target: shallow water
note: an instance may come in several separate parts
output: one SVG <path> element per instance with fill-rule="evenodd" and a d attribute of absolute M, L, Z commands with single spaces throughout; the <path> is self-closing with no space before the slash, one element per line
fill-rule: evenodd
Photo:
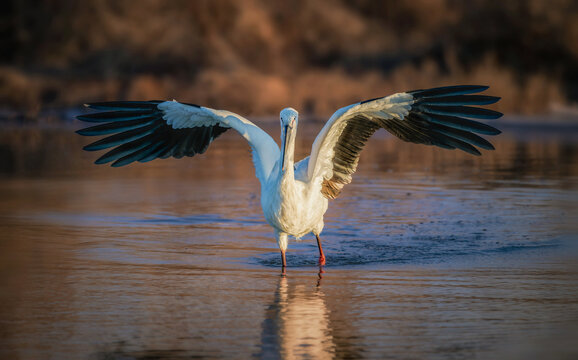
<path fill-rule="evenodd" d="M 92 164 L 98 155 L 79 151 L 88 140 L 73 134 L 73 128 L 5 128 L 0 131 L 0 358 L 15 359 L 56 359 L 267 358 L 486 359 L 573 358 L 578 355 L 575 339 L 578 332 L 578 286 L 576 209 L 578 170 L 577 128 L 532 127 L 504 126 L 504 133 L 495 139 L 496 150 L 480 157 L 405 143 L 381 133 L 369 142 L 353 181 L 329 207 L 322 236 L 328 263 L 323 274 L 316 265 L 317 251 L 313 236 L 289 243 L 288 276 L 280 277 L 280 258 L 269 226 L 263 221 L 258 189 L 247 147 L 235 134 L 224 134 L 201 158 L 161 160 L 117 169 Z M 299 148 L 305 154 L 321 124 L 301 122 Z M 266 127 L 277 135 L 276 122 Z"/>

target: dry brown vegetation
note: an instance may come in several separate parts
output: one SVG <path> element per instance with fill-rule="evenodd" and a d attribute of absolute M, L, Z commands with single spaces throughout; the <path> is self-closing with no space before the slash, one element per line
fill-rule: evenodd
<path fill-rule="evenodd" d="M 553 104 L 574 104 L 578 99 L 578 3 L 571 0 L 454 1 L 450 0 L 350 1 L 343 0 L 274 2 L 263 0 L 163 1 L 159 0 L 123 1 L 116 0 L 54 1 L 13 0 L 0 15 L 2 53 L 0 57 L 0 107 L 20 110 L 32 115 L 47 107 L 74 106 L 89 101 L 120 99 L 177 99 L 235 111 L 249 115 L 275 114 L 284 106 L 293 106 L 309 114 L 326 115 L 340 107 L 356 101 L 414 88 L 469 83 L 492 85 L 492 94 L 504 97 L 495 108 L 506 112 L 535 113 L 548 111 Z"/>

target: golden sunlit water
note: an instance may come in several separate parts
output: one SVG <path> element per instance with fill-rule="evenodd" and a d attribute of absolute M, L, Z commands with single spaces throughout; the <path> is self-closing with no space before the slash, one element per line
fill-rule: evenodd
<path fill-rule="evenodd" d="M 175 359 L 206 358 L 321 359 L 568 359 L 578 357 L 578 285 L 576 208 L 578 171 L 577 128 L 571 127 L 507 125 L 500 126 L 505 132 L 493 140 L 497 149 L 477 157 L 457 152 L 405 143 L 381 132 L 369 141 L 352 184 L 329 207 L 322 236 L 328 263 L 323 274 L 316 265 L 318 251 L 313 236 L 289 243 L 287 277 L 280 277 L 280 259 L 271 228 L 265 223 L 260 206 L 260 192 L 246 143 L 230 131 L 212 144 L 206 154 L 194 158 L 162 160 L 115 169 L 91 164 L 99 155 L 80 151 L 90 141 L 73 133 L 76 126 L 32 127 L 6 127 L 0 130 L 0 359 Z M 306 154 L 321 123 L 301 121 L 297 148 L 301 155 Z M 277 121 L 268 121 L 267 129 L 278 138 Z"/>

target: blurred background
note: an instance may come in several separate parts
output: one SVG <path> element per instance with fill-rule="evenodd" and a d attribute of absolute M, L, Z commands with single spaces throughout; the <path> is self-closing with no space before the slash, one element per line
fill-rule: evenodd
<path fill-rule="evenodd" d="M 105 0 L 66 1 L 12 0 L 4 4 L 0 19 L 0 106 L 5 118 L 14 116 L 29 120 L 36 119 L 44 110 L 76 107 L 87 101 L 126 99 L 173 99 L 227 109 L 247 115 L 276 115 L 283 107 L 292 106 L 306 114 L 326 116 L 341 107 L 357 101 L 411 89 L 456 84 L 485 84 L 491 86 L 491 94 L 504 98 L 494 109 L 512 114 L 577 113 L 578 89 L 578 2 L 571 0 L 478 0 L 318 1 L 214 0 L 198 1 L 174 0 L 109 1 Z"/>

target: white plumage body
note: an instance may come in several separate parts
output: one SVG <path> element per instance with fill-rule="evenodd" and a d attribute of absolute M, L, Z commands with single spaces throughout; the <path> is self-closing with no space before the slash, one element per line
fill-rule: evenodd
<path fill-rule="evenodd" d="M 262 186 L 261 197 L 261 202 L 264 215 L 267 221 L 277 232 L 284 233 L 300 238 L 309 233 L 313 233 L 319 235 L 323 229 L 323 217 L 328 207 L 328 200 L 322 195 L 320 181 L 304 181 L 295 179 L 292 172 L 288 171 L 285 176 L 273 177 Z"/>

